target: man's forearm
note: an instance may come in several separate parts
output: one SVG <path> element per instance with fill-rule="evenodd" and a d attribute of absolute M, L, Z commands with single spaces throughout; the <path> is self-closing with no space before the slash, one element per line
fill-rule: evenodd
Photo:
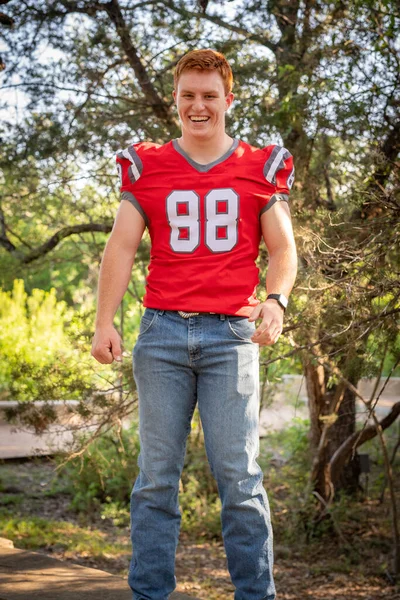
<path fill-rule="evenodd" d="M 276 293 L 282 293 L 288 298 L 293 287 L 297 273 L 297 255 L 295 247 L 291 246 L 279 248 L 269 255 L 269 260 L 266 281 L 267 294 Z"/>
<path fill-rule="evenodd" d="M 96 323 L 96 327 L 107 326 L 112 325 L 115 314 L 129 284 L 134 260 L 135 256 L 131 250 L 126 250 L 116 243 L 111 236 L 106 246 L 101 263 L 99 278 Z"/>

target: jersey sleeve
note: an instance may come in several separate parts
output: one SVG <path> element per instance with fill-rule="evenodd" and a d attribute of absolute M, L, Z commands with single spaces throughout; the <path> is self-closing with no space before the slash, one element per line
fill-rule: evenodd
<path fill-rule="evenodd" d="M 145 221 L 145 222 L 148 227 L 148 219 L 146 214 L 135 194 L 135 185 L 143 173 L 143 163 L 134 145 L 132 145 L 127 148 L 118 152 L 116 158 L 117 169 L 120 180 L 120 184 L 121 200 L 126 200 L 133 204 Z"/>
<path fill-rule="evenodd" d="M 284 201 L 288 202 L 290 190 L 294 181 L 294 170 L 293 157 L 287 149 L 277 145 L 266 147 L 265 151 L 267 155 L 263 168 L 263 175 L 270 192 L 268 199 L 260 207 L 260 216 L 267 210 L 272 207 L 275 202 L 280 201 Z"/>

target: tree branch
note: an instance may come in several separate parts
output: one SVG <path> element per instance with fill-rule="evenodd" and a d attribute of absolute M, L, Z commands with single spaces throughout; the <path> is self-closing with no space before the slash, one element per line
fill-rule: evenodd
<path fill-rule="evenodd" d="M 332 482 L 334 486 L 344 465 L 355 449 L 363 444 L 377 435 L 377 429 L 375 424 L 371 424 L 364 429 L 360 436 L 360 431 L 357 431 L 345 440 L 339 448 L 335 452 L 331 458 L 329 464 Z M 378 422 L 379 427 L 383 430 L 387 429 L 397 418 L 400 414 L 400 402 L 396 402 L 392 407 L 391 411 L 382 420 Z"/>
<path fill-rule="evenodd" d="M 15 23 L 14 19 L 13 19 L 4 13 L 0 11 L 0 24 L 11 28 L 13 27 Z M 9 0 L 0 0 L 0 5 L 4 5 L 9 3 L 11 1 Z M 1 71 L 1 66 L 0 69 Z"/>
<path fill-rule="evenodd" d="M 18 253 L 16 246 L 8 239 L 6 231 L 6 227 L 4 215 L 3 211 L 0 206 L 0 246 L 4 247 L 7 251 L 13 254 L 17 255 Z"/>
<path fill-rule="evenodd" d="M 53 17 L 65 17 L 69 14 L 74 13 L 86 14 L 91 17 L 95 17 L 96 13 L 100 11 L 105 11 L 114 25 L 129 63 L 135 74 L 142 92 L 157 118 L 161 119 L 169 128 L 172 135 L 176 135 L 179 129 L 178 123 L 173 114 L 170 107 L 159 94 L 152 83 L 150 78 L 136 48 L 133 43 L 130 34 L 129 29 L 124 19 L 118 0 L 111 0 L 106 3 L 94 2 L 90 2 L 84 5 L 78 2 L 74 2 L 64 0 L 60 3 L 65 10 L 51 9 L 45 13 L 40 10 L 35 11 L 38 16 Z"/>
<path fill-rule="evenodd" d="M 110 232 L 112 228 L 112 224 L 106 224 L 89 223 L 85 224 L 82 224 L 66 227 L 60 230 L 56 233 L 46 242 L 22 257 L 22 263 L 28 264 L 47 254 L 58 244 L 67 237 L 74 234 L 88 232 L 102 232 L 106 233 Z M 17 254 L 17 249 L 14 247 L 12 254 Z M 5 247 L 4 243 L 2 243 L 2 239 L 0 237 L 0 244 Z"/>
<path fill-rule="evenodd" d="M 277 49 L 278 45 L 274 43 L 267 37 L 263 35 L 251 33 L 246 29 L 237 25 L 232 24 L 225 21 L 217 15 L 212 15 L 201 12 L 194 11 L 190 11 L 180 6 L 178 6 L 173 2 L 169 0 L 163 0 L 162 4 L 178 14 L 179 14 L 188 19 L 195 18 L 207 20 L 225 29 L 239 34 L 243 36 L 248 40 L 257 42 L 268 48 L 275 53 Z M 160 2 L 156 0 L 153 4 L 159 4 Z"/>
<path fill-rule="evenodd" d="M 175 134 L 179 128 L 177 121 L 173 115 L 170 107 L 161 97 L 153 85 L 144 65 L 135 47 L 132 42 L 129 31 L 123 16 L 118 0 L 113 0 L 101 6 L 103 6 L 109 16 L 115 27 L 123 48 L 127 56 L 128 62 L 134 71 L 140 86 L 147 100 L 152 107 L 155 115 L 168 125 L 172 133 Z"/>
<path fill-rule="evenodd" d="M 384 191 L 387 195 L 386 186 L 388 181 L 393 171 L 398 170 L 398 164 L 396 161 L 400 151 L 400 121 L 396 121 L 393 126 L 388 132 L 386 138 L 381 142 L 379 150 L 382 156 L 383 160 L 379 161 L 375 168 L 374 172 L 370 176 L 365 191 L 366 200 L 361 207 L 357 208 L 351 217 L 352 221 L 360 218 L 367 219 L 375 215 L 375 211 L 380 209 L 379 203 L 374 199 L 377 192 L 380 196 Z"/>

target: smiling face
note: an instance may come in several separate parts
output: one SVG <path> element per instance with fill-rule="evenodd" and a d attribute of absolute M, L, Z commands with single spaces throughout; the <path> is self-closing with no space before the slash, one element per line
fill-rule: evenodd
<path fill-rule="evenodd" d="M 217 71 L 193 69 L 182 73 L 178 80 L 177 87 L 173 94 L 176 103 L 181 124 L 183 137 L 187 137 L 204 140 L 211 140 L 225 134 L 225 113 L 234 100 L 231 92 L 226 95 L 222 78 Z"/>

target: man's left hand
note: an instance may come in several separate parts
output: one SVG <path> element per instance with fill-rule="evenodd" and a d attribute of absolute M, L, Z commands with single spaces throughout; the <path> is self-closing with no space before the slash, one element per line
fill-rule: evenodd
<path fill-rule="evenodd" d="M 262 322 L 257 327 L 251 339 L 255 343 L 257 343 L 261 346 L 267 346 L 276 343 L 282 331 L 283 327 L 284 310 L 275 299 L 271 299 L 261 303 L 254 309 L 249 318 L 250 323 L 261 318 Z"/>

